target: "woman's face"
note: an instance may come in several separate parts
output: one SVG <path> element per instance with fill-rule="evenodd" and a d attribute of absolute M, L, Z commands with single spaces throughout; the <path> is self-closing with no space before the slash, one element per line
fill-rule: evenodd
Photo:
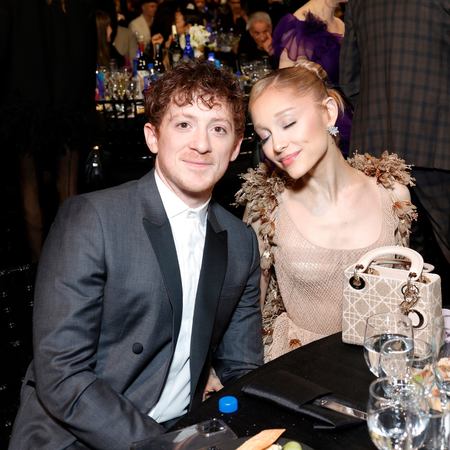
<path fill-rule="evenodd" d="M 184 16 L 183 15 L 181 12 L 177 11 L 176 13 L 175 11 L 175 23 L 178 35 L 179 34 L 180 35 L 185 33 L 186 32 Z"/>
<path fill-rule="evenodd" d="M 272 87 L 263 92 L 252 106 L 251 115 L 255 130 L 262 142 L 262 147 L 265 155 L 279 167 L 288 173 L 292 178 L 297 179 L 310 172 L 325 155 L 329 147 L 333 145 L 327 127 L 335 123 L 337 116 L 337 104 L 329 97 L 322 103 L 327 107 L 322 110 L 310 96 L 300 98 L 291 91 L 282 91 Z"/>

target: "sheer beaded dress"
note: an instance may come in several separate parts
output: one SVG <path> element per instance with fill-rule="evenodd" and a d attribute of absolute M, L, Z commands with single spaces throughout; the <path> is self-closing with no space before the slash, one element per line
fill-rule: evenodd
<path fill-rule="evenodd" d="M 395 245 L 395 231 L 398 226 L 398 217 L 393 213 L 391 197 L 387 190 L 379 185 L 382 209 L 382 229 L 379 237 L 374 243 L 367 247 L 348 250 L 338 250 L 319 247 L 307 241 L 297 229 L 279 194 L 278 198 L 279 208 L 275 224 L 276 230 L 273 249 L 277 279 L 286 312 L 277 317 L 274 324 L 273 343 L 270 352 L 271 360 L 289 351 L 318 339 L 341 331 L 342 319 L 343 274 L 345 269 L 370 250 L 377 247 Z"/>

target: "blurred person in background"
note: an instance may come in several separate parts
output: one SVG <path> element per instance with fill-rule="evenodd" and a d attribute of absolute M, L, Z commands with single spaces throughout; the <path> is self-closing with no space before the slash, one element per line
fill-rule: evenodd
<path fill-rule="evenodd" d="M 204 20 L 199 12 L 194 10 L 188 9 L 183 9 L 175 12 L 175 23 L 177 30 L 177 32 L 180 36 L 188 32 L 190 28 L 194 25 L 205 25 Z M 184 44 L 181 45 L 184 47 Z"/>
<path fill-rule="evenodd" d="M 210 23 L 212 20 L 214 16 L 213 11 L 209 9 L 209 8 L 206 4 L 206 0 L 195 0 L 195 6 L 202 16 L 202 18 L 207 22 L 205 23 Z"/>
<path fill-rule="evenodd" d="M 43 240 L 47 227 L 53 220 L 55 211 L 65 199 L 77 193 L 78 187 L 78 164 L 80 157 L 92 143 L 90 139 L 95 126 L 94 115 L 96 44 L 95 6 L 93 0 L 0 0 L 0 59 L 2 63 L 2 85 L 7 87 L 0 100 L 0 148 L 9 154 L 12 167 L 17 162 L 24 218 L 31 261 L 39 260 Z M 44 181 L 50 187 L 54 186 L 54 197 L 43 197 Z"/>
<path fill-rule="evenodd" d="M 234 35 L 241 35 L 245 32 L 248 18 L 246 13 L 242 7 L 240 0 L 227 0 L 227 4 L 229 12 L 220 16 L 220 28 L 225 32 L 233 31 Z"/>
<path fill-rule="evenodd" d="M 130 22 L 136 18 L 141 14 L 140 4 L 140 0 L 121 0 L 121 11 L 125 17 L 125 22 L 129 25 Z"/>
<path fill-rule="evenodd" d="M 130 22 L 129 27 L 132 32 L 138 37 L 143 36 L 144 40 L 144 46 L 148 47 L 151 41 L 151 27 L 153 23 L 155 14 L 158 6 L 158 0 L 141 0 L 141 9 L 142 13 L 137 18 Z"/>
<path fill-rule="evenodd" d="M 249 0 L 248 5 L 248 10 L 250 14 L 258 11 L 262 11 L 268 13 L 271 18 L 272 24 L 275 28 L 281 18 L 288 13 L 288 6 L 286 1 L 282 0 Z"/>
<path fill-rule="evenodd" d="M 153 37 L 157 36 L 161 42 L 165 42 L 167 48 L 170 44 L 171 40 L 172 26 L 175 22 L 175 14 L 178 9 L 178 7 L 175 2 L 171 1 L 164 1 L 158 5 L 154 18 L 154 23 L 152 29 Z"/>
<path fill-rule="evenodd" d="M 136 55 L 138 48 L 138 44 L 131 30 L 120 25 L 116 27 L 116 32 L 112 29 L 110 15 L 103 11 L 96 11 L 97 41 L 97 62 L 99 66 L 109 66 L 110 59 L 116 59 L 119 67 L 130 66 L 133 59 Z"/>
<path fill-rule="evenodd" d="M 269 57 L 269 61 L 272 69 L 276 69 L 276 62 L 272 55 L 269 52 L 269 48 L 272 41 L 272 25 L 270 16 L 267 13 L 259 11 L 260 12 L 255 12 L 250 15 L 247 24 L 247 30 L 240 39 L 237 52 L 238 56 L 242 54 L 246 54 L 250 60 L 261 60 L 265 56 Z"/>
<path fill-rule="evenodd" d="M 424 256 L 425 261 L 434 265 L 442 280 L 443 303 L 448 305 L 450 301 L 450 279 L 447 275 L 450 269 L 450 148 L 449 144 L 450 100 L 449 80 L 450 76 L 450 0 L 411 0 L 407 2 L 377 2 L 362 0 L 352 0 L 347 4 L 345 16 L 346 32 L 342 46 L 340 76 L 342 88 L 355 106 L 355 112 L 350 144 L 351 151 L 360 150 L 368 151 L 377 156 L 384 151 L 394 152 L 414 165 L 413 174 L 417 181 L 412 188 L 413 200 L 426 214 L 419 214 L 419 233 L 415 232 L 410 245 Z M 417 17 L 422 18 L 417 28 Z"/>

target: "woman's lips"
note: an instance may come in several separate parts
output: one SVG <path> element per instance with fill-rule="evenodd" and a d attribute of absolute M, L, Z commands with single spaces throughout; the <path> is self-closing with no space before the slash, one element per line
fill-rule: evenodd
<path fill-rule="evenodd" d="M 280 161 L 283 166 L 286 167 L 290 166 L 296 159 L 300 153 L 301 152 L 294 152 L 283 158 Z"/>

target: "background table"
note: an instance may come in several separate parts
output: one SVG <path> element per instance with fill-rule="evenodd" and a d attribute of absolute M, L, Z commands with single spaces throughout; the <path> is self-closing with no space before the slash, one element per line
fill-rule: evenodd
<path fill-rule="evenodd" d="M 239 437 L 250 436 L 269 428 L 287 428 L 283 436 L 300 441 L 310 446 L 315 450 L 326 450 L 341 449 L 350 450 L 375 449 L 365 424 L 348 429 L 336 431 L 314 430 L 314 420 L 294 415 L 247 396 L 241 393 L 242 387 L 263 376 L 281 369 L 285 370 L 302 377 L 356 402 L 367 405 L 369 385 L 375 378 L 366 366 L 362 347 L 342 343 L 341 332 L 307 345 L 285 355 L 265 365 L 234 382 L 191 411 L 172 427 L 171 431 L 189 426 L 208 419 L 217 418 L 224 420 Z M 239 408 L 236 412 L 229 414 L 219 413 L 218 400 L 225 395 L 235 396 L 238 400 Z"/>

